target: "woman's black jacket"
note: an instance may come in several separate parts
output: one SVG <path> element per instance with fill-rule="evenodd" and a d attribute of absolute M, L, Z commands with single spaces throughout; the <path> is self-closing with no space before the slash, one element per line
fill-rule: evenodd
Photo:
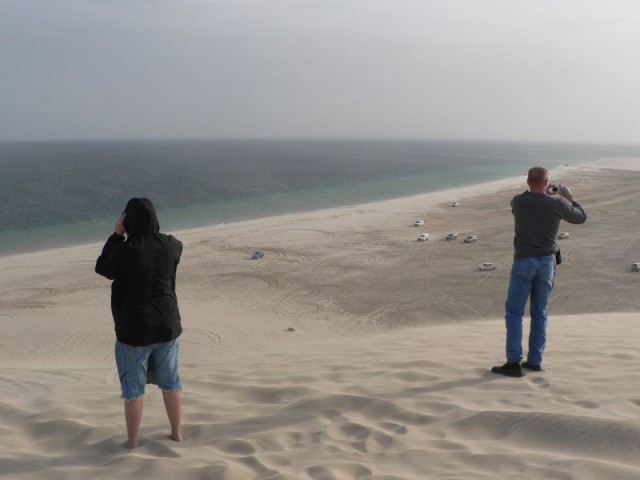
<path fill-rule="evenodd" d="M 126 238 L 115 233 L 109 237 L 96 263 L 95 272 L 113 281 L 112 285 L 111 306 L 117 339 L 123 343 L 135 346 L 142 346 L 174 340 L 182 333 L 181 321 L 175 289 L 176 281 L 176 272 L 182 251 L 182 243 L 170 235 L 159 233 L 159 226 L 153 205 L 149 200 L 143 198 L 130 200 L 126 210 L 127 216 L 124 223 L 127 234 Z"/>

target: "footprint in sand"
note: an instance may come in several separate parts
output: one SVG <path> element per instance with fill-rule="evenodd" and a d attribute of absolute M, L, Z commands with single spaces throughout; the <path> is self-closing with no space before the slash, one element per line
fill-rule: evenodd
<path fill-rule="evenodd" d="M 243 440 L 231 439 L 222 439 L 217 441 L 213 444 L 214 448 L 221 452 L 229 455 L 240 456 L 246 456 L 255 454 L 255 449 L 252 444 L 248 442 Z"/>
<path fill-rule="evenodd" d="M 316 465 L 308 468 L 307 472 L 313 480 L 335 480 L 345 478 L 353 478 L 365 480 L 372 478 L 373 474 L 371 470 L 360 464 L 353 464 L 347 463 L 328 466 L 322 465 Z"/>

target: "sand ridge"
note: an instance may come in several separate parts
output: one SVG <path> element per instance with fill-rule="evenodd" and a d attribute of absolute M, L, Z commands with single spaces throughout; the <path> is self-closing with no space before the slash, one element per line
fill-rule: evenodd
<path fill-rule="evenodd" d="M 121 406 L 115 393 L 117 379 L 107 374 L 109 369 L 3 370 L 4 398 L 0 405 L 5 421 L 3 428 L 3 457 L 0 461 L 7 478 L 41 478 L 46 467 L 46 478 L 116 478 L 151 478 L 161 473 L 165 478 L 398 479 L 497 478 L 637 478 L 640 465 L 637 459 L 640 399 L 637 391 L 638 323 L 634 314 L 608 314 L 606 324 L 598 314 L 553 318 L 547 371 L 516 380 L 494 376 L 486 368 L 494 359 L 495 345 L 502 333 L 501 321 L 471 322 L 400 330 L 364 337 L 336 339 L 288 348 L 279 353 L 249 355 L 244 358 L 222 360 L 211 365 L 185 365 L 185 444 L 176 444 L 166 439 L 167 431 L 158 393 L 148 392 L 141 446 L 133 453 L 122 450 Z M 624 330 L 630 339 L 622 344 L 619 331 Z M 22 384 L 16 379 L 30 378 Z"/>

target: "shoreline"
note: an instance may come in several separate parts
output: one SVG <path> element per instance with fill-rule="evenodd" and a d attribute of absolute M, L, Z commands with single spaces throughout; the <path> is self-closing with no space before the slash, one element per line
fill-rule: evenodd
<path fill-rule="evenodd" d="M 360 208 L 366 208 L 389 202 L 402 202 L 406 200 L 423 201 L 429 204 L 436 202 L 444 202 L 455 197 L 459 199 L 466 198 L 502 188 L 511 188 L 516 185 L 522 184 L 522 188 L 526 190 L 526 182 L 522 181 L 526 171 L 520 176 L 514 176 L 480 183 L 434 191 L 421 193 L 364 203 L 344 205 L 319 209 L 279 214 L 249 219 L 175 230 L 169 230 L 165 232 L 176 236 L 203 233 L 221 226 L 273 220 L 277 221 L 282 218 L 329 213 L 333 210 Z M 604 159 L 591 162 L 562 165 L 549 169 L 552 175 L 556 174 L 563 175 L 575 168 L 612 169 L 617 170 L 640 171 L 640 159 Z M 75 243 L 52 248 L 13 253 L 0 253 L 0 259 L 5 257 L 36 254 L 46 252 L 55 252 L 104 244 L 103 240 Z M 104 236 L 105 240 L 109 233 Z"/>
<path fill-rule="evenodd" d="M 433 201 L 430 197 L 445 197 L 450 191 L 450 196 L 457 196 L 462 199 L 474 195 L 487 188 L 502 186 L 507 187 L 518 181 L 521 177 L 508 177 L 501 179 L 470 185 L 403 196 L 363 203 L 350 204 L 324 208 L 271 215 L 229 222 L 222 222 L 210 225 L 172 230 L 161 229 L 163 233 L 167 233 L 176 236 L 205 232 L 223 226 L 273 220 L 277 221 L 282 218 L 297 216 L 330 214 L 332 210 L 355 208 L 365 208 L 379 204 L 402 201 L 406 199 Z M 13 253 L 0 253 L 0 259 L 4 257 L 63 251 L 71 249 L 104 244 L 104 240 L 74 243 L 51 248 Z M 105 240 L 113 232 L 105 234 Z"/>
<path fill-rule="evenodd" d="M 332 211 L 344 209 L 363 209 L 381 204 L 408 201 L 425 201 L 427 207 L 434 206 L 432 202 L 445 202 L 449 198 L 466 198 L 483 193 L 484 191 L 499 188 L 508 188 L 523 180 L 521 176 L 513 176 L 506 178 L 464 186 L 404 196 L 364 203 L 344 205 L 312 210 L 286 213 L 230 222 L 224 222 L 211 225 L 174 230 L 161 231 L 175 236 L 190 235 L 209 232 L 210 230 L 229 225 L 240 225 L 253 222 L 274 221 L 296 217 L 324 215 L 331 215 Z M 72 244 L 46 249 L 14 253 L 0 254 L 0 258 L 15 256 L 21 256 L 51 252 L 62 252 L 72 249 L 90 247 L 97 245 L 101 247 L 104 243 L 104 239 L 95 241 Z M 564 167 L 558 167 L 551 172 L 558 171 Z M 105 240 L 113 232 L 105 234 Z"/>
<path fill-rule="evenodd" d="M 374 201 L 370 202 L 344 205 L 339 206 L 279 214 L 230 222 L 224 222 L 196 227 L 165 231 L 176 236 L 206 231 L 224 225 L 244 224 L 248 222 L 262 221 L 272 219 L 276 220 L 282 217 L 313 215 L 317 212 L 321 213 L 346 208 L 366 208 L 388 202 L 400 202 L 413 199 L 426 202 L 427 204 L 439 201 L 446 202 L 448 198 L 466 198 L 483 193 L 488 190 L 499 188 L 509 188 L 519 182 L 526 188 L 526 184 L 521 179 L 527 172 L 523 172 L 522 176 L 513 176 L 495 180 L 457 187 Z M 572 168 L 599 168 L 636 171 L 640 170 L 640 159 L 625 159 L 614 158 L 597 160 L 592 162 L 562 165 L 549 169 L 552 174 L 564 174 Z M 103 245 L 103 239 L 93 241 L 81 241 L 72 245 L 20 252 L 0 253 L 0 259 L 5 257 L 36 254 L 44 252 L 62 252 L 68 249 L 81 248 L 86 246 Z M 110 234 L 105 234 L 105 239 Z"/>

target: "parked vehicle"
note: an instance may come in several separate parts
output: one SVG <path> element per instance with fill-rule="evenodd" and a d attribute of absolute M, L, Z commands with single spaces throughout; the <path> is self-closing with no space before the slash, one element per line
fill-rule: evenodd
<path fill-rule="evenodd" d="M 429 238 L 429 234 L 427 233 L 422 233 L 424 234 L 420 234 L 417 238 L 418 243 L 419 242 L 423 242 L 428 240 Z"/>
<path fill-rule="evenodd" d="M 480 265 L 479 270 L 484 271 L 493 270 L 496 268 L 494 264 L 490 262 L 487 262 Z"/>
<path fill-rule="evenodd" d="M 460 204 L 461 203 L 456 201 L 451 203 L 451 207 L 458 207 Z"/>
<path fill-rule="evenodd" d="M 465 238 L 464 243 L 473 243 L 477 241 L 478 240 L 476 235 L 470 235 Z"/>
<path fill-rule="evenodd" d="M 639 272 L 640 270 L 640 262 L 634 262 L 633 264 L 632 262 L 631 270 L 635 272 Z"/>
<path fill-rule="evenodd" d="M 557 238 L 560 239 L 565 239 L 569 238 L 570 234 L 567 232 L 562 232 L 558 234 Z"/>
<path fill-rule="evenodd" d="M 254 252 L 251 258 L 254 259 L 260 259 L 264 257 L 264 253 L 260 251 L 255 251 L 257 252 Z"/>
<path fill-rule="evenodd" d="M 413 225 L 415 227 L 420 227 L 424 225 L 424 221 L 420 219 L 419 219 L 415 221 Z"/>
<path fill-rule="evenodd" d="M 448 233 L 446 237 L 445 238 L 447 241 L 452 240 L 454 240 L 458 238 L 458 233 L 454 232 L 452 233 Z"/>

